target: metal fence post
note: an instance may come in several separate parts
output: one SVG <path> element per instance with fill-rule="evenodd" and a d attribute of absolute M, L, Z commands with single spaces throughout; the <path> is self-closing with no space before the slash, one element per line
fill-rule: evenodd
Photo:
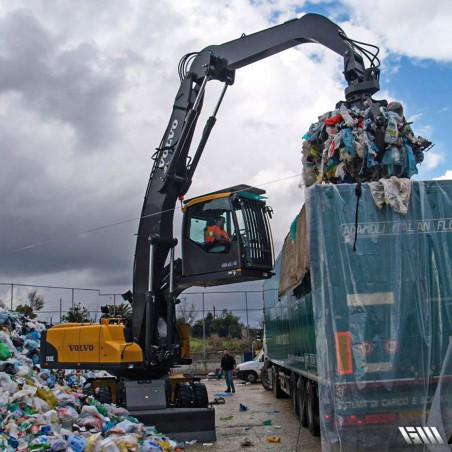
<path fill-rule="evenodd" d="M 248 310 L 248 306 L 247 291 L 245 291 L 245 301 L 246 313 L 247 331 L 247 335 L 248 351 L 251 352 L 250 336 L 249 331 L 249 323 Z"/>
<path fill-rule="evenodd" d="M 72 288 L 71 291 L 71 295 L 72 301 L 71 299 L 72 306 L 72 310 L 74 307 L 74 290 L 76 289 Z"/>
<path fill-rule="evenodd" d="M 11 287 L 11 312 L 13 309 L 13 297 L 14 285 L 12 282 Z"/>
<path fill-rule="evenodd" d="M 205 295 L 203 291 L 202 296 L 202 307 L 203 325 L 203 355 L 204 361 L 206 358 L 206 340 L 205 321 L 205 312 L 204 295 Z"/>

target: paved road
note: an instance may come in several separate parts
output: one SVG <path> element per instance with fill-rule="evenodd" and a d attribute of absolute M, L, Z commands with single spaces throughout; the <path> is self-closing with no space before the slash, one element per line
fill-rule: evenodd
<path fill-rule="evenodd" d="M 187 452 L 212 451 L 221 451 L 228 452 L 249 450 L 293 452 L 297 451 L 310 452 L 321 452 L 320 438 L 312 437 L 306 428 L 300 427 L 298 419 L 291 409 L 290 399 L 275 399 L 272 392 L 265 390 L 260 383 L 254 384 L 242 384 L 236 380 L 236 393 L 225 398 L 226 402 L 224 405 L 215 405 L 215 410 L 217 442 L 207 444 L 186 445 Z M 211 402 L 215 398 L 215 394 L 224 394 L 225 383 L 220 380 L 205 380 Z M 280 443 L 273 443 L 267 442 L 266 437 L 270 435 L 280 437 Z M 242 446 L 242 442 L 247 440 L 252 444 L 246 447 Z M 240 412 L 240 404 L 244 405 L 249 409 Z M 265 425 L 263 421 L 271 421 L 271 425 Z"/>

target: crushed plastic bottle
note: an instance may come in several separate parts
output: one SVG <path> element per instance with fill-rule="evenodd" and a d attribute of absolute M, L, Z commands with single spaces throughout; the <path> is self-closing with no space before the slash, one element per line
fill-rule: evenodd
<path fill-rule="evenodd" d="M 276 443 L 280 443 L 281 440 L 279 436 L 276 436 L 270 435 L 266 437 L 267 442 Z"/>

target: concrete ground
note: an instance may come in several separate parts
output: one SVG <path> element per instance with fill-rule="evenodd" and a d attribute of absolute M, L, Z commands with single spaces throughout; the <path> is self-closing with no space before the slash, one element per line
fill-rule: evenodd
<path fill-rule="evenodd" d="M 275 399 L 271 391 L 266 391 L 260 383 L 252 384 L 245 384 L 240 381 L 235 380 L 236 394 L 224 397 L 225 405 L 215 405 L 216 433 L 218 441 L 210 443 L 199 443 L 192 445 L 186 445 L 186 452 L 213 451 L 220 451 L 229 452 L 247 450 L 261 451 L 308 452 L 321 452 L 320 438 L 313 437 L 306 428 L 300 427 L 298 419 L 292 411 L 290 399 Z M 209 401 L 213 401 L 216 394 L 224 394 L 225 384 L 223 380 L 205 380 L 209 396 Z M 266 441 L 268 436 L 280 437 L 280 443 L 274 443 Z M 240 411 L 240 404 L 247 407 L 247 411 Z"/>

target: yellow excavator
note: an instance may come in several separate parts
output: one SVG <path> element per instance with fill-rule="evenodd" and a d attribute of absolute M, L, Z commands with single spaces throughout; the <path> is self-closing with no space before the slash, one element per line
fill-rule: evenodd
<path fill-rule="evenodd" d="M 192 286 L 214 286 L 269 278 L 274 265 L 274 255 L 269 220 L 271 209 L 266 205 L 264 191 L 247 185 L 238 185 L 183 202 L 182 259 L 174 259 L 174 250 L 178 241 L 173 236 L 174 207 L 188 191 L 195 171 L 216 120 L 216 115 L 228 86 L 233 84 L 236 70 L 289 48 L 306 43 L 320 43 L 344 57 L 344 73 L 347 84 L 344 103 L 350 108 L 355 105 L 379 111 L 379 104 L 370 97 L 379 90 L 379 70 L 374 59 L 329 19 L 316 14 L 307 14 L 300 18 L 220 45 L 210 46 L 199 52 L 186 55 L 179 62 L 180 87 L 176 96 L 172 114 L 162 140 L 153 157 L 154 161 L 144 200 L 137 237 L 133 278 L 133 292 L 124 293 L 124 298 L 131 302 L 133 311 L 132 321 L 128 323 L 116 318 L 103 318 L 99 324 L 66 323 L 49 328 L 41 337 L 41 367 L 49 369 L 103 369 L 115 376 L 112 380 L 92 382 L 94 387 L 108 390 L 110 400 L 123 405 L 137 418 L 180 440 L 196 438 L 201 441 L 215 440 L 214 410 L 209 406 L 206 386 L 193 376 L 172 373 L 178 366 L 190 363 L 187 329 L 176 324 L 175 309 L 180 292 Z M 193 157 L 189 153 L 198 117 L 201 111 L 207 83 L 213 79 L 225 85 L 212 114 L 208 119 Z M 228 243 L 216 246 L 206 243 L 206 231 L 220 215 L 224 220 L 224 227 L 230 239 Z M 370 60 L 370 68 L 364 66 L 364 56 Z"/>

